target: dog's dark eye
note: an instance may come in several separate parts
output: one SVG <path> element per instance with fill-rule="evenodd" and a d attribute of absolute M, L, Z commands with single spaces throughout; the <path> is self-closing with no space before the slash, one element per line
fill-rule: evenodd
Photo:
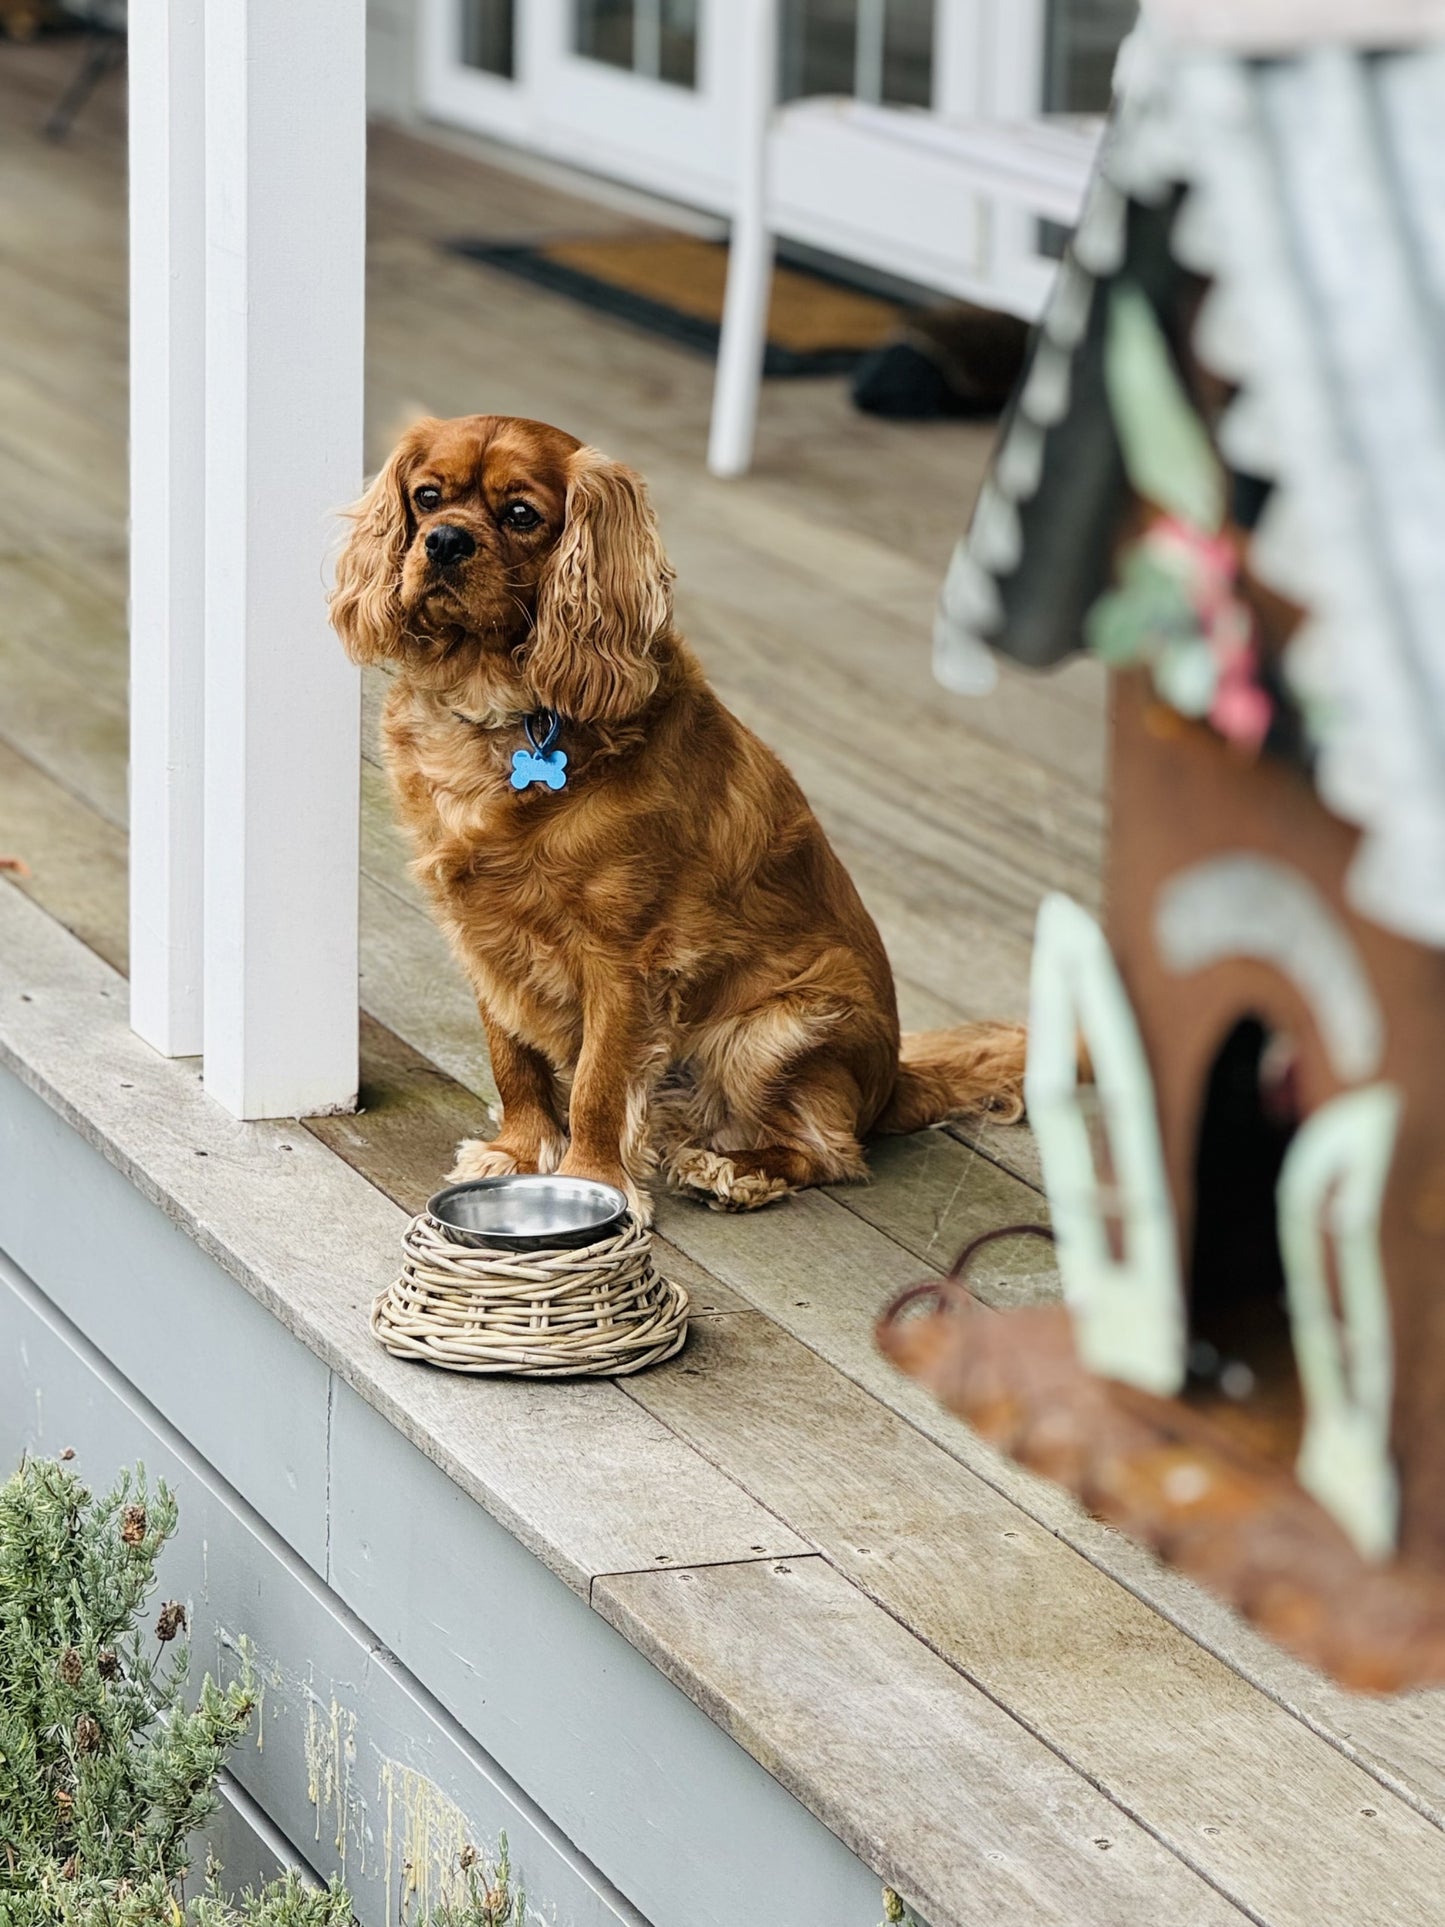
<path fill-rule="evenodd" d="M 525 530 L 533 528 L 539 524 L 542 518 L 530 505 L 520 500 L 509 504 L 504 508 L 500 519 L 504 525 L 514 529 Z"/>
<path fill-rule="evenodd" d="M 417 489 L 414 498 L 417 506 L 424 510 L 430 510 L 435 508 L 439 505 L 441 498 L 441 492 L 438 487 L 431 485 L 426 485 Z"/>

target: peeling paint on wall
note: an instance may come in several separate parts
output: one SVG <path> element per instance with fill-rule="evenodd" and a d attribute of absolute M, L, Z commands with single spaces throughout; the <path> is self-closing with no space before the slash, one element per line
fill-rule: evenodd
<path fill-rule="evenodd" d="M 305 1751 L 309 1798 L 316 1811 L 316 1839 L 321 1840 L 324 1822 L 330 1830 L 343 1874 L 346 1870 L 349 1823 L 354 1815 L 364 1823 L 364 1805 L 352 1796 L 352 1770 L 356 1759 L 355 1716 L 332 1696 L 326 1709 L 312 1691 L 308 1691 Z M 364 1830 L 358 1829 L 359 1839 L 365 1840 Z"/>
<path fill-rule="evenodd" d="M 464 1899 L 463 1850 L 476 1848 L 474 1826 L 466 1813 L 427 1773 L 359 1738 L 358 1714 L 345 1701 L 346 1687 L 330 1680 L 319 1686 L 309 1665 L 303 1672 L 290 1669 L 219 1627 L 218 1644 L 250 1669 L 255 1695 L 254 1740 L 257 1751 L 279 1747 L 281 1760 L 295 1760 L 305 1773 L 306 1798 L 314 1814 L 314 1839 L 334 1850 L 341 1874 L 354 1882 L 382 1880 L 390 1919 L 405 1927 L 445 1902 Z M 496 1843 L 492 1841 L 481 1862 L 490 1871 Z M 542 1919 L 529 1907 L 528 1920 Z"/>
<path fill-rule="evenodd" d="M 378 1781 L 385 1812 L 384 1837 L 386 1892 L 394 1893 L 394 1872 L 398 1877 L 403 1918 L 411 1909 L 423 1915 L 440 1900 L 459 1897 L 450 1876 L 458 1870 L 463 1849 L 472 1843 L 470 1826 L 464 1813 L 426 1775 L 397 1761 L 381 1758 Z"/>

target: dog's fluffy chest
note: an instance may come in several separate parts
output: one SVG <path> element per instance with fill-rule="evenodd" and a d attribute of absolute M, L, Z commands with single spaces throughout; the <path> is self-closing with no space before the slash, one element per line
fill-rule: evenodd
<path fill-rule="evenodd" d="M 603 824 L 578 791 L 517 791 L 510 784 L 512 742 L 508 731 L 479 732 L 459 749 L 454 739 L 419 740 L 407 730 L 388 740 L 388 759 L 394 790 L 414 846 L 413 872 L 432 897 L 460 952 L 485 964 L 498 978 L 546 980 L 548 996 L 578 991 L 587 956 L 603 944 L 615 948 L 636 914 L 637 889 L 622 886 L 634 863 L 621 823 Z"/>

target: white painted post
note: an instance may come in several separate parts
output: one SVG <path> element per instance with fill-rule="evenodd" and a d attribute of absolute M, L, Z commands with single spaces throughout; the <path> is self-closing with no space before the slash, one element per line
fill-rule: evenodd
<path fill-rule="evenodd" d="M 772 275 L 773 241 L 766 215 L 769 128 L 775 99 L 778 34 L 777 0 L 739 0 L 744 51 L 741 76 L 736 181 L 726 289 L 708 449 L 708 467 L 715 476 L 732 477 L 747 473 L 752 458 Z"/>
<path fill-rule="evenodd" d="M 204 113 L 203 0 L 153 0 L 134 10 L 129 29 L 130 336 L 130 1012 L 132 1026 L 147 1043 L 169 1056 L 195 1054 L 202 1044 L 202 775 L 204 524 Z"/>
<path fill-rule="evenodd" d="M 325 599 L 335 510 L 357 494 L 361 478 L 365 127 L 363 7 L 354 0 L 230 0 L 207 9 L 206 82 L 207 294 L 206 619 L 204 1043 L 206 1089 L 237 1117 L 306 1115 L 353 1107 L 357 1088 L 357 969 L 359 680 L 326 624 Z"/>

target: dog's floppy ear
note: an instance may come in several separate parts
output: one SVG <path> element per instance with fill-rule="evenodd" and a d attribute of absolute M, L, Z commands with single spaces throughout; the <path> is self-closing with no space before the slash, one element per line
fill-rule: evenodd
<path fill-rule="evenodd" d="M 353 661 L 368 664 L 391 653 L 398 636 L 401 611 L 400 576 L 412 527 L 405 486 L 414 463 L 437 424 L 429 420 L 418 422 L 402 439 L 365 494 L 348 512 L 353 529 L 338 559 L 335 586 L 329 602 L 329 619 Z"/>
<path fill-rule="evenodd" d="M 526 662 L 528 679 L 545 705 L 575 720 L 617 722 L 637 713 L 655 692 L 659 677 L 655 645 L 672 625 L 672 573 L 642 477 L 592 448 L 582 447 L 570 458 L 564 529 L 538 586 L 535 623 Z"/>

